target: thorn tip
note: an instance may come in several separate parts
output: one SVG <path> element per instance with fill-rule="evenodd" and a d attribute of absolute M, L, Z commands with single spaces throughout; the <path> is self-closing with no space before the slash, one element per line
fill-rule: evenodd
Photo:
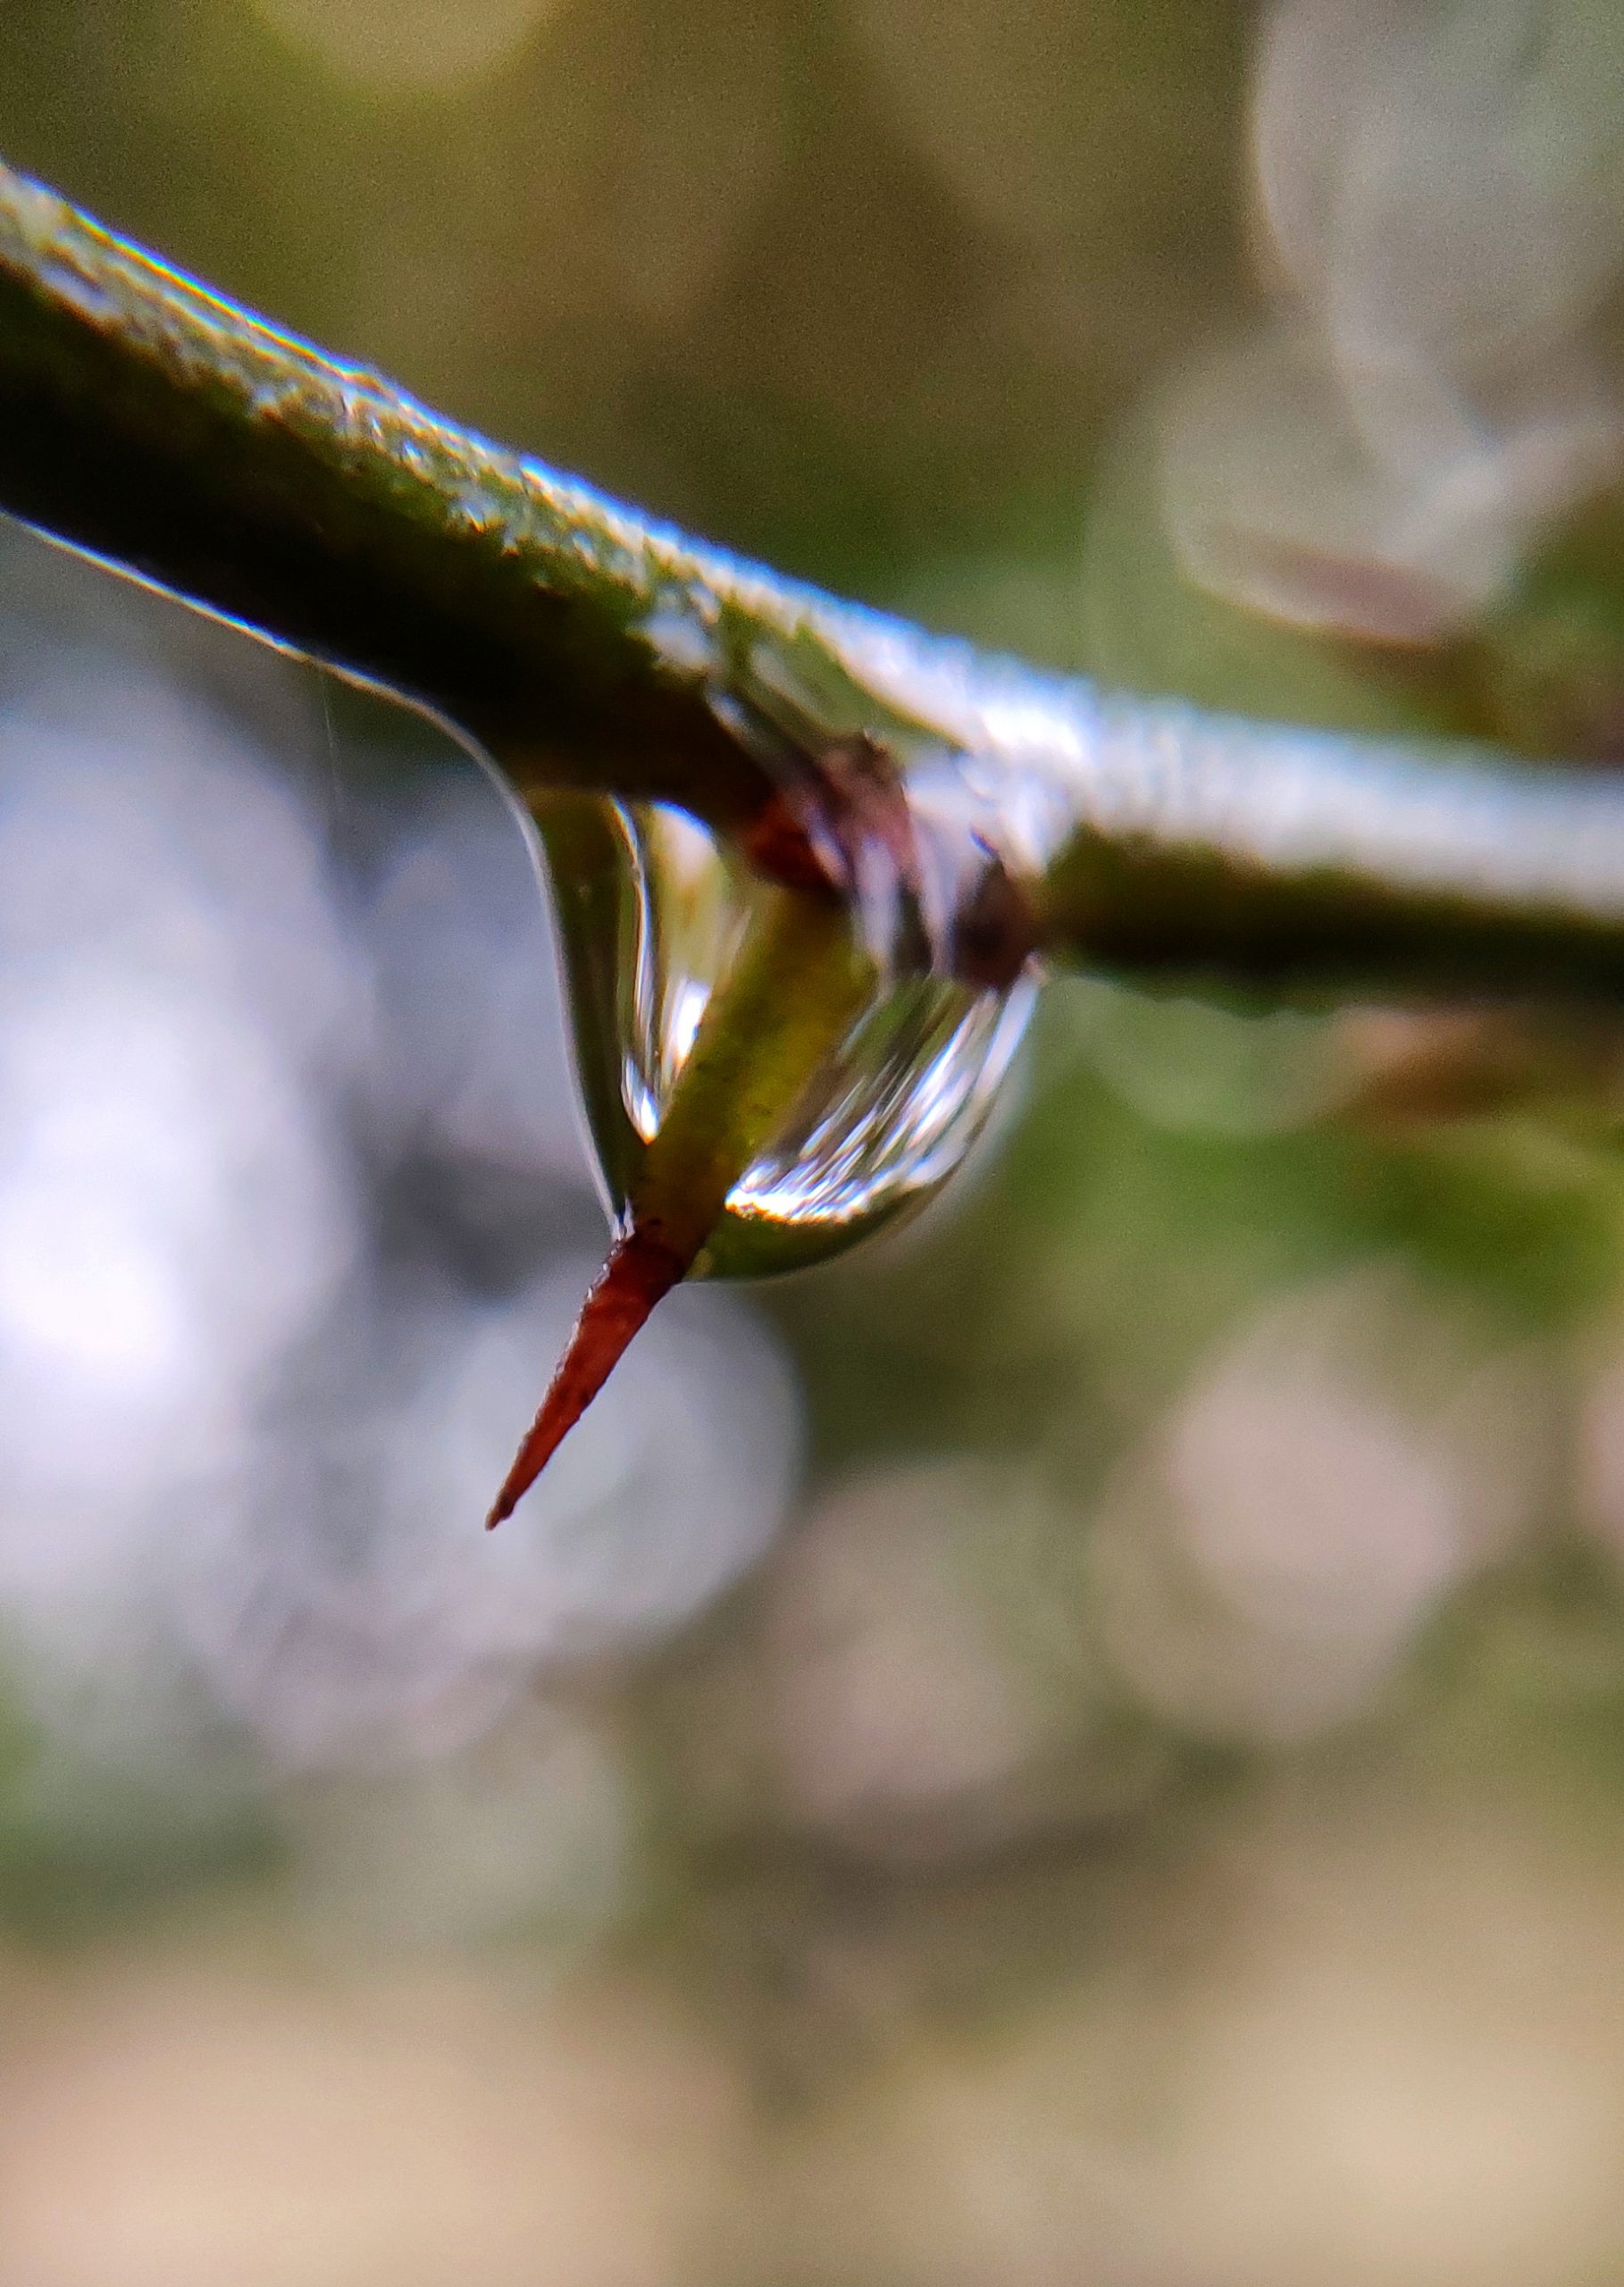
<path fill-rule="evenodd" d="M 656 1305 L 684 1276 L 693 1260 L 657 1233 L 634 1225 L 612 1245 L 603 1268 L 585 1298 L 575 1326 L 535 1418 L 484 1521 L 489 1531 L 507 1519 L 599 1391 Z"/>

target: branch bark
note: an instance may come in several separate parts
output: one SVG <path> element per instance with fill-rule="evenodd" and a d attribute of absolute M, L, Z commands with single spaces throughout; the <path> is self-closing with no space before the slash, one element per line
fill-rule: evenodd
<path fill-rule="evenodd" d="M 1219 716 L 1029 670 L 825 596 L 641 518 L 589 487 L 456 426 L 367 369 L 324 356 L 115 237 L 45 188 L 0 165 L 0 507 L 200 606 L 437 712 L 493 754 L 532 804 L 563 786 L 679 802 L 724 832 L 749 835 L 819 754 L 863 734 L 897 767 L 925 860 L 918 894 L 942 948 L 969 942 L 990 851 L 1017 892 L 996 926 L 1024 933 L 1015 950 L 1143 977 L 1217 980 L 1284 993 L 1452 988 L 1615 994 L 1624 986 L 1624 787 L 1603 773 L 1519 764 L 1492 753 L 1369 741 Z"/>

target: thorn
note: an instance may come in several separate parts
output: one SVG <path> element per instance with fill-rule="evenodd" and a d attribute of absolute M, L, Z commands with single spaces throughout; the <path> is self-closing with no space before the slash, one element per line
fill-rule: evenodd
<path fill-rule="evenodd" d="M 616 1239 L 596 1281 L 588 1293 L 569 1342 L 553 1376 L 541 1405 L 485 1521 L 490 1530 L 509 1517 L 569 1431 L 581 1418 L 659 1301 L 683 1278 L 693 1260 L 657 1233 L 634 1227 Z"/>

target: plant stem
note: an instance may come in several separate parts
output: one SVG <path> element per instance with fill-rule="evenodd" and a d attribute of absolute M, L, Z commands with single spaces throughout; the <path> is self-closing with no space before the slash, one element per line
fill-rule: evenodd
<path fill-rule="evenodd" d="M 1010 949 L 1143 977 L 1209 980 L 1285 993 L 1452 988 L 1617 993 L 1624 984 L 1624 786 L 1603 775 L 1226 718 L 1028 670 L 833 599 L 657 525 L 536 461 L 486 443 L 366 370 L 322 355 L 109 233 L 46 189 L 0 166 L 0 505 L 54 535 L 356 677 L 380 683 L 436 712 L 495 756 L 527 798 L 562 785 L 679 802 L 725 833 L 748 830 L 799 758 L 816 765 L 819 745 L 868 732 L 899 767 L 949 897 L 975 900 L 979 852 L 997 851 L 1027 935 Z"/>

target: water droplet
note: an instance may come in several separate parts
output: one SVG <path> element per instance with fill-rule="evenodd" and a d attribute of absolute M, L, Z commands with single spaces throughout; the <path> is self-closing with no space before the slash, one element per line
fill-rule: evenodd
<path fill-rule="evenodd" d="M 1028 1024 L 1036 987 L 1028 976 L 997 993 L 936 975 L 875 978 L 871 993 L 801 1092 L 793 1111 L 727 1194 L 726 1208 L 696 1268 L 709 1276 L 757 1276 L 818 1262 L 932 1199 L 963 1160 L 981 1132 Z M 559 802 L 544 819 L 582 1099 L 611 1211 L 623 1220 L 716 987 L 736 960 L 760 891 L 748 871 L 688 816 L 659 806 L 624 806 L 585 797 Z"/>
<path fill-rule="evenodd" d="M 664 1295 L 689 1272 L 759 1275 L 816 1262 L 931 1198 L 966 1156 L 982 1129 L 1025 1026 L 1036 986 L 1023 972 L 998 988 L 893 969 L 891 943 L 873 941 L 864 878 L 876 850 L 849 850 L 857 911 L 816 888 L 759 881 L 691 819 L 661 806 L 628 807 L 586 796 L 557 797 L 538 816 L 551 868 L 582 1093 L 618 1236 L 487 1521 L 494 1526 L 512 1512 Z M 898 841 L 891 906 L 904 921 L 917 871 L 908 817 L 875 809 L 875 850 Z M 866 751 L 852 751 L 854 806 L 863 799 Z"/>

